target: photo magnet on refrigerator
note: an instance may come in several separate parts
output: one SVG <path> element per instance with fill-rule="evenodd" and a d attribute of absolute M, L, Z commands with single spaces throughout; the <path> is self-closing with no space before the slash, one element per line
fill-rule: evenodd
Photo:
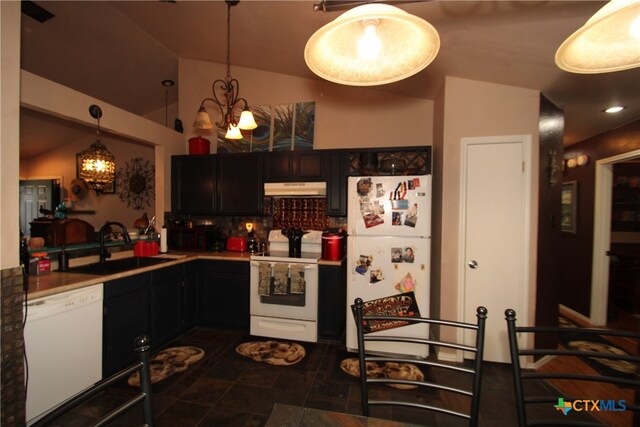
<path fill-rule="evenodd" d="M 416 282 L 415 280 L 410 273 L 407 273 L 405 277 L 399 282 L 395 285 L 395 289 L 403 293 L 414 291 L 416 287 Z"/>
<path fill-rule="evenodd" d="M 369 256 L 360 255 L 358 262 L 358 264 L 355 269 L 356 272 L 362 275 L 364 275 L 368 270 L 371 264 L 373 257 Z"/>

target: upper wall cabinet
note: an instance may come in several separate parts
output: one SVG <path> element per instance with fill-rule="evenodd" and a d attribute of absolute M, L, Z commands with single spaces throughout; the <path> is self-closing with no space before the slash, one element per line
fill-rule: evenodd
<path fill-rule="evenodd" d="M 178 214 L 211 215 L 216 214 L 216 155 L 182 155 L 178 156 L 172 156 L 171 177 L 172 190 L 171 192 L 172 212 Z"/>
<path fill-rule="evenodd" d="M 412 147 L 400 147 L 358 150 L 348 150 L 348 174 L 353 176 L 402 175 L 418 175 L 431 174 L 432 164 L 432 159 L 431 146 L 416 146 Z"/>
<path fill-rule="evenodd" d="M 325 181 L 324 158 L 323 150 L 309 150 L 307 151 L 293 151 L 273 152 L 265 154 L 265 169 L 264 178 L 265 182 L 304 182 Z"/>
<path fill-rule="evenodd" d="M 218 192 L 219 198 L 218 213 L 222 215 L 261 215 L 263 198 L 263 157 L 261 153 L 250 153 L 248 154 L 224 154 L 218 155 Z"/>

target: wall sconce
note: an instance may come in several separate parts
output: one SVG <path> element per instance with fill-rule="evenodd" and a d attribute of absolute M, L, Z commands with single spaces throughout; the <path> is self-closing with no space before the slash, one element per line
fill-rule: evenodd
<path fill-rule="evenodd" d="M 589 160 L 588 156 L 584 154 L 580 154 L 580 155 L 566 159 L 565 162 L 567 168 L 574 168 L 588 164 Z"/>

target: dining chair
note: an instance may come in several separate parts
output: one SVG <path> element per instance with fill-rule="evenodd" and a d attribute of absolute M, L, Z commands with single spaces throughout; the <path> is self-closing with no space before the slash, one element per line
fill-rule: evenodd
<path fill-rule="evenodd" d="M 487 308 L 479 306 L 476 311 L 477 323 L 469 323 L 433 318 L 366 315 L 363 300 L 357 297 L 354 302 L 355 319 L 357 326 L 359 365 L 359 373 L 361 388 L 362 415 L 369 416 L 371 406 L 403 407 L 429 411 L 439 414 L 447 414 L 458 419 L 467 420 L 469 426 L 478 426 L 485 329 Z M 428 346 L 430 350 L 452 349 L 465 352 L 474 359 L 470 362 L 457 363 L 441 362 L 432 357 L 418 358 L 400 354 L 395 354 L 367 349 L 369 343 L 411 344 Z M 422 337 L 403 335 L 403 326 L 393 329 L 393 334 L 389 332 L 382 334 L 370 331 L 367 327 L 372 322 L 408 322 L 415 324 L 427 324 L 429 333 Z M 413 378 L 385 373 L 386 367 L 402 368 L 409 365 L 414 372 L 418 365 L 422 374 Z M 410 390 L 401 390 L 389 393 L 380 393 L 380 389 L 373 389 L 379 384 L 400 388 L 421 390 L 426 393 L 420 396 Z M 460 342 L 442 340 L 438 338 L 446 327 L 454 331 L 453 336 L 460 337 Z M 463 343 L 464 331 L 472 331 L 475 336 L 471 345 Z M 385 367 L 380 369 L 371 369 L 372 366 Z M 436 376 L 435 371 L 446 374 Z M 458 402 L 449 406 L 446 402 Z M 374 398 L 376 394 L 385 398 Z M 464 396 L 458 400 L 453 396 Z"/>
<path fill-rule="evenodd" d="M 135 339 L 134 346 L 139 358 L 138 362 L 102 380 L 46 413 L 34 423 L 30 427 L 46 427 L 56 423 L 61 417 L 80 405 L 88 401 L 111 385 L 128 378 L 134 373 L 139 372 L 140 378 L 140 391 L 111 411 L 92 421 L 92 426 L 102 426 L 115 419 L 137 404 L 142 402 L 142 427 L 154 427 L 154 418 L 151 397 L 151 380 L 149 351 L 150 353 L 150 343 L 147 336 L 140 336 Z"/>
<path fill-rule="evenodd" d="M 519 427 L 532 426 L 600 426 L 609 424 L 597 413 L 612 412 L 618 414 L 627 411 L 633 411 L 629 421 L 634 426 L 640 426 L 640 408 L 638 399 L 640 394 L 640 356 L 625 353 L 611 344 L 617 339 L 628 339 L 637 344 L 640 340 L 640 333 L 607 329 L 572 327 L 516 326 L 516 311 L 508 308 L 505 312 L 506 318 Z M 561 344 L 550 348 L 521 348 L 519 341 L 525 342 L 532 333 L 539 343 L 544 337 Z M 521 362 L 524 357 L 535 358 L 536 369 L 524 369 Z M 617 375 L 606 367 L 624 368 L 626 373 Z M 580 395 L 570 396 L 562 395 L 560 388 Z M 543 369 L 546 363 L 553 364 L 553 368 Z M 541 411 L 545 404 L 547 410 Z M 589 413 L 595 416 L 585 417 Z"/>

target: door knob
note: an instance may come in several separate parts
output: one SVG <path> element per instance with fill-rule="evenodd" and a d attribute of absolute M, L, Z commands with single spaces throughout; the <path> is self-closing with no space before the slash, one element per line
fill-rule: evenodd
<path fill-rule="evenodd" d="M 472 269 L 474 269 L 478 268 L 478 264 L 477 261 L 473 260 L 472 260 L 468 262 L 468 266 Z"/>

